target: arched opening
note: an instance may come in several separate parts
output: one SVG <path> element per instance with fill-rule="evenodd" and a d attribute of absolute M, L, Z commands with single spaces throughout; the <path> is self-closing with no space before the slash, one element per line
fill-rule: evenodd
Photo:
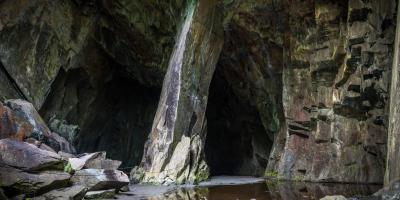
<path fill-rule="evenodd" d="M 221 69 L 217 69 L 211 82 L 208 105 L 206 113 L 207 121 L 207 137 L 205 147 L 206 159 L 209 166 L 211 176 L 224 175 L 259 176 L 263 174 L 267 165 L 270 151 L 273 143 L 267 134 L 262 123 L 257 109 L 246 99 L 242 99 L 235 95 L 234 90 L 227 79 L 225 78 Z"/>
<path fill-rule="evenodd" d="M 78 125 L 79 131 L 69 140 L 76 148 L 78 153 L 102 151 L 106 151 L 108 158 L 122 161 L 121 168 L 128 168 L 139 164 L 142 157 L 145 142 L 149 133 L 156 110 L 161 89 L 157 86 L 152 86 L 146 85 L 131 77 L 124 67 L 116 63 L 110 58 L 105 55 L 101 50 L 94 49 L 90 49 L 91 57 L 97 62 L 83 65 L 79 68 L 66 70 L 61 69 L 54 83 L 45 103 L 40 111 L 42 116 L 48 123 L 52 129 L 51 125 L 54 119 L 62 121 L 66 123 L 56 127 L 60 130 L 53 130 L 66 137 L 59 131 L 70 125 Z"/>

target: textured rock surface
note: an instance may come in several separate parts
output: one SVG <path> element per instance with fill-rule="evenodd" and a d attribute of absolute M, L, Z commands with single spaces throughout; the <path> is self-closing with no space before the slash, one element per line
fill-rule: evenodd
<path fill-rule="evenodd" d="M 335 196 L 327 196 L 323 198 L 319 199 L 322 200 L 345 200 L 347 199 L 343 196 L 341 195 L 337 195 Z"/>
<path fill-rule="evenodd" d="M 79 157 L 75 158 L 69 158 L 68 161 L 70 163 L 73 170 L 80 170 L 84 168 L 90 160 L 95 159 L 99 159 L 104 160 L 106 156 L 106 153 L 104 152 L 94 152 L 96 153 L 91 153 L 85 154 Z"/>
<path fill-rule="evenodd" d="M 49 168 L 62 168 L 62 162 L 60 156 L 56 153 L 40 149 L 33 145 L 23 142 L 16 141 L 11 139 L 4 139 L 0 141 L 0 162 L 13 167 L 18 168 L 22 170 L 27 171 L 39 170 Z"/>
<path fill-rule="evenodd" d="M 118 169 L 121 164 L 121 161 L 106 159 L 106 152 L 94 152 L 96 153 L 92 153 L 81 155 L 80 157 L 74 158 L 69 158 L 68 161 L 71 165 L 72 170 L 80 170 L 84 168 L 97 169 L 115 170 Z"/>
<path fill-rule="evenodd" d="M 400 178 L 400 168 L 399 164 L 400 160 L 400 150 L 399 152 L 400 144 L 400 133 L 399 135 L 400 125 L 399 121 L 400 113 L 399 107 L 400 105 L 399 101 L 400 89 L 400 84 L 399 75 L 400 71 L 399 69 L 400 65 L 399 61 L 400 51 L 400 15 L 397 15 L 396 30 L 396 39 L 394 45 L 394 52 L 393 61 L 391 82 L 390 105 L 390 111 L 388 133 L 388 148 L 387 158 L 385 180 L 385 186 L 391 182 Z M 400 11 L 400 4 L 399 6 L 396 11 Z"/>
<path fill-rule="evenodd" d="M 50 131 L 46 124 L 41 117 L 32 104 L 26 101 L 19 99 L 14 99 L 12 100 L 7 100 L 6 103 L 13 111 L 15 115 L 22 119 L 32 127 L 30 136 L 34 138 L 39 141 L 44 142 L 56 151 L 63 151 L 63 152 L 75 154 L 76 152 L 75 148 L 65 139 L 56 133 Z"/>
<path fill-rule="evenodd" d="M 44 194 L 38 197 L 35 197 L 35 199 L 42 200 L 63 199 L 78 200 L 82 200 L 84 197 L 85 193 L 87 189 L 83 186 L 81 185 L 77 185 L 75 186 L 70 187 L 54 190 L 52 191 Z"/>
<path fill-rule="evenodd" d="M 205 178 L 198 175 L 206 173 L 207 168 L 201 167 L 204 160 L 204 145 L 206 121 L 205 120 L 205 111 L 207 103 L 208 89 L 211 79 L 222 45 L 220 25 L 222 19 L 217 10 L 215 2 L 207 1 L 199 1 L 192 4 L 188 5 L 186 18 L 182 24 L 181 30 L 177 36 L 177 42 L 171 57 L 167 73 L 165 77 L 158 108 L 150 135 L 145 147 L 143 158 L 141 165 L 145 171 L 144 178 L 144 182 L 169 183 L 174 182 L 181 183 L 198 181 Z"/>
<path fill-rule="evenodd" d="M 22 141 L 26 138 L 31 136 L 32 134 L 32 128 L 29 123 L 26 122 L 22 119 L 14 114 L 12 110 L 8 107 L 0 103 L 0 139 L 9 138 L 13 138 Z"/>
<path fill-rule="evenodd" d="M 286 62 L 283 73 L 283 104 L 286 123 L 282 127 L 281 136 L 277 136 L 275 148 L 270 160 L 267 172 L 278 172 L 278 176 L 285 179 L 320 181 L 361 182 L 382 182 L 386 150 L 386 129 L 388 89 L 394 31 L 393 18 L 395 11 L 394 1 L 373 1 L 369 2 L 354 0 L 346 2 L 300 1 L 290 5 L 289 22 L 290 34 L 285 38 L 288 49 L 283 57 Z M 278 146 L 279 142 L 285 145 Z"/>
<path fill-rule="evenodd" d="M 86 193 L 87 194 L 83 197 L 86 199 L 113 199 L 115 195 L 115 189 L 111 189 L 109 190 L 93 191 Z"/>
<path fill-rule="evenodd" d="M 76 172 L 71 178 L 72 182 L 77 185 L 84 185 L 89 191 L 93 191 L 113 189 L 118 189 L 124 186 L 129 184 L 129 180 L 128 176 L 121 171 L 117 170 L 92 169 L 83 169 Z"/>
<path fill-rule="evenodd" d="M 1 165 L 0 168 L 0 184 L 4 189 L 7 196 L 13 196 L 19 194 L 24 194 L 29 196 L 38 195 L 48 192 L 52 190 L 68 186 L 70 177 L 71 177 L 68 173 L 57 171 L 42 171 L 38 173 L 33 174 L 27 173 L 7 166 Z"/>

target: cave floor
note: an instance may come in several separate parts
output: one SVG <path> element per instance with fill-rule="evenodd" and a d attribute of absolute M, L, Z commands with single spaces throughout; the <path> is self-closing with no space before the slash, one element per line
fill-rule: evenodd
<path fill-rule="evenodd" d="M 130 192 L 121 193 L 117 195 L 117 199 L 128 200 L 157 200 L 168 199 L 173 200 L 177 199 L 190 200 L 198 200 L 202 199 L 213 200 L 250 199 L 267 200 L 283 199 L 281 200 L 303 199 L 306 200 L 319 199 L 327 195 L 342 195 L 346 197 L 361 197 L 371 195 L 382 187 L 381 185 L 355 184 L 318 183 L 275 181 L 266 179 L 246 176 L 216 176 L 210 178 L 210 180 L 201 183 L 197 185 L 166 186 L 144 185 L 130 185 Z"/>

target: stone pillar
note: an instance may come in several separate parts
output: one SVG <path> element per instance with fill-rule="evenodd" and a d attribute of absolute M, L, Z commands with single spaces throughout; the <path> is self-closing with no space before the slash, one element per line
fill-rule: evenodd
<path fill-rule="evenodd" d="M 392 71 L 392 75 L 390 95 L 390 103 L 389 126 L 388 131 L 387 158 L 385 178 L 385 185 L 388 185 L 390 182 L 400 178 L 400 115 L 400 80 L 398 79 L 399 75 L 399 60 L 400 54 L 399 49 L 400 43 L 399 39 L 400 35 L 400 17 L 399 13 L 400 9 L 400 3 L 397 10 L 396 35 L 394 46 L 394 51 Z"/>
<path fill-rule="evenodd" d="M 217 7 L 217 1 L 207 0 L 200 0 L 188 5 L 186 16 L 177 38 L 173 53 L 170 59 L 168 70 L 163 83 L 163 87 L 157 111 L 149 138 L 146 144 L 140 170 L 140 181 L 157 183 L 161 184 L 193 182 L 200 181 L 208 177 L 208 167 L 204 160 L 204 154 L 203 150 L 206 136 L 206 123 L 205 114 L 208 97 L 208 90 L 223 43 L 222 34 L 222 17 Z M 139 172 L 134 170 L 132 174 Z"/>

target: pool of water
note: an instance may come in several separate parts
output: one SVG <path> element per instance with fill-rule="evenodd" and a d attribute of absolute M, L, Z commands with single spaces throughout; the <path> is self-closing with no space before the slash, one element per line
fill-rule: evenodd
<path fill-rule="evenodd" d="M 187 186 L 164 189 L 165 190 L 155 195 L 151 195 L 152 191 L 157 192 L 157 188 L 144 188 L 147 192 L 146 197 L 142 196 L 133 195 L 124 199 L 163 200 L 161 199 L 176 200 L 312 200 L 316 199 L 317 200 L 327 195 L 342 195 L 346 197 L 359 197 L 371 195 L 382 187 L 381 185 L 346 184 L 313 183 L 293 182 L 280 182 L 264 180 L 260 181 L 259 179 L 250 184 L 249 181 L 235 182 L 220 180 L 198 186 Z"/>

